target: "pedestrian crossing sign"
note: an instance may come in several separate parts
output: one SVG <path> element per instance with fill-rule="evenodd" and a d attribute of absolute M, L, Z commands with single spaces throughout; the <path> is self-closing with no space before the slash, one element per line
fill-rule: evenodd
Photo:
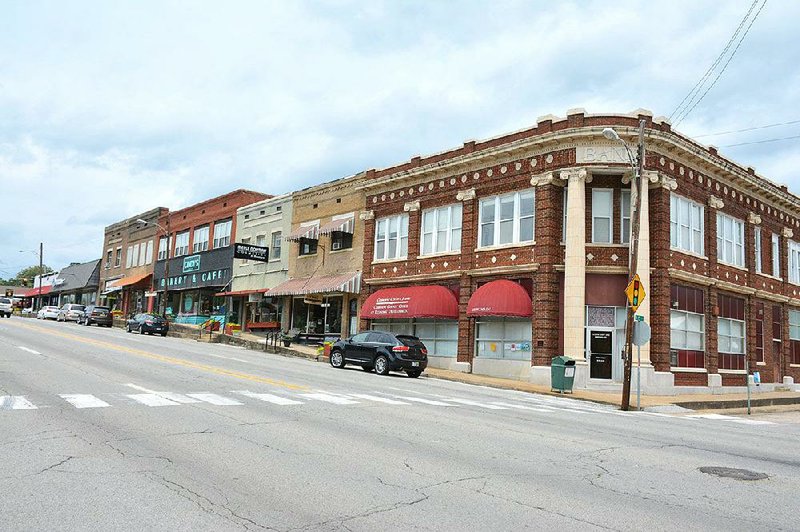
<path fill-rule="evenodd" d="M 646 296 L 646 293 L 639 277 L 637 273 L 627 286 L 625 292 L 632 310 L 635 312 Z"/>

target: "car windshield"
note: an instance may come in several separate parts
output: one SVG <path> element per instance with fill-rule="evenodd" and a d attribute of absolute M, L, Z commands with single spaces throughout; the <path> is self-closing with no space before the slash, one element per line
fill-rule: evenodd
<path fill-rule="evenodd" d="M 80 311 L 84 310 L 86 308 L 82 305 L 72 305 L 71 310 L 75 310 Z"/>

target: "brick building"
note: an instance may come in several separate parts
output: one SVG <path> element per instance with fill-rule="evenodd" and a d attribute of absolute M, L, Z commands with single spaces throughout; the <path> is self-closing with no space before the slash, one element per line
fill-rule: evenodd
<path fill-rule="evenodd" d="M 158 306 L 166 288 L 165 311 L 170 318 L 178 323 L 196 324 L 227 311 L 224 298 L 214 295 L 230 288 L 233 260 L 233 246 L 236 236 L 236 213 L 238 208 L 271 197 L 261 193 L 240 189 L 196 204 L 177 211 L 167 212 L 159 218 L 159 235 L 154 273 L 154 285 L 159 294 Z"/>
<path fill-rule="evenodd" d="M 480 142 L 470 141 L 459 148 L 380 170 L 369 170 L 358 185 L 366 199 L 361 328 L 377 328 L 414 333 L 428 344 L 432 365 L 549 384 L 551 358 L 562 353 L 577 360 L 576 387 L 620 387 L 622 371 L 631 217 L 630 163 L 622 144 L 604 138 L 601 131 L 609 126 L 634 145 L 639 119 L 646 120 L 646 149 L 638 271 L 649 295 L 637 312 L 652 324 L 653 340 L 642 348 L 642 388 L 651 393 L 672 393 L 745 384 L 745 371 L 758 372 L 764 384 L 800 377 L 800 199 L 782 187 L 719 155 L 715 147 L 705 147 L 671 130 L 669 122 L 640 109 L 629 115 L 589 115 L 577 108 L 563 118 L 545 116 L 532 128 Z"/>
<path fill-rule="evenodd" d="M 155 223 L 169 212 L 167 208 L 159 207 L 110 225 L 105 228 L 102 257 L 100 265 L 100 275 L 98 301 L 115 309 L 121 310 L 125 316 L 132 313 L 153 310 L 154 299 L 152 289 L 153 274 L 155 262 L 157 231 L 159 231 Z M 143 224 L 138 220 L 143 220 L 148 223 Z"/>

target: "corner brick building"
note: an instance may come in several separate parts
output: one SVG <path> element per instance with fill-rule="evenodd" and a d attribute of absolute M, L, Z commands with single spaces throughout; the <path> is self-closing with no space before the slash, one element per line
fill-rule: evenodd
<path fill-rule="evenodd" d="M 416 334 L 429 346 L 431 365 L 549 384 L 551 357 L 563 354 L 576 359 L 576 387 L 614 388 L 621 386 L 630 236 L 631 168 L 624 146 L 601 136 L 607 126 L 634 145 L 640 118 L 646 121 L 641 227 L 638 270 L 648 295 L 637 312 L 652 325 L 652 341 L 642 348 L 642 389 L 650 393 L 677 393 L 745 385 L 746 372 L 758 372 L 764 390 L 800 376 L 800 198 L 717 152 L 671 130 L 669 122 L 640 109 L 629 115 L 589 115 L 577 108 L 563 118 L 543 116 L 533 128 L 483 141 L 469 141 L 459 148 L 379 170 L 369 170 L 357 186 L 365 193 L 363 282 L 359 328 L 377 328 Z"/>

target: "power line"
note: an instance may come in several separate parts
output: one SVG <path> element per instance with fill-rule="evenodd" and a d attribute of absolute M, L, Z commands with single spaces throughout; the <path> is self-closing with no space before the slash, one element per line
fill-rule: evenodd
<path fill-rule="evenodd" d="M 795 136 L 791 136 L 778 138 L 765 139 L 763 140 L 746 142 L 727 145 L 720 147 L 725 148 L 749 145 L 758 144 L 768 143 L 787 140 L 800 139 L 800 134 Z"/>
<path fill-rule="evenodd" d="M 781 126 L 797 124 L 800 123 L 800 120 L 792 120 L 792 121 L 755 126 L 742 129 L 725 131 L 715 133 L 711 133 L 699 135 L 693 135 L 692 138 L 699 138 L 715 136 L 720 136 L 734 133 L 738 133 Z"/>
<path fill-rule="evenodd" d="M 717 57 L 712 65 L 708 69 L 701 78 L 692 88 L 686 96 L 681 101 L 673 112 L 669 116 L 670 121 L 672 121 L 672 117 L 675 116 L 685 103 L 690 97 L 694 98 L 694 94 L 699 91 L 701 86 L 710 75 L 720 62 L 730 47 L 746 21 L 749 17 L 758 1 L 759 0 L 754 0 L 748 11 L 740 22 L 732 36 L 729 39 L 725 47 Z"/>

